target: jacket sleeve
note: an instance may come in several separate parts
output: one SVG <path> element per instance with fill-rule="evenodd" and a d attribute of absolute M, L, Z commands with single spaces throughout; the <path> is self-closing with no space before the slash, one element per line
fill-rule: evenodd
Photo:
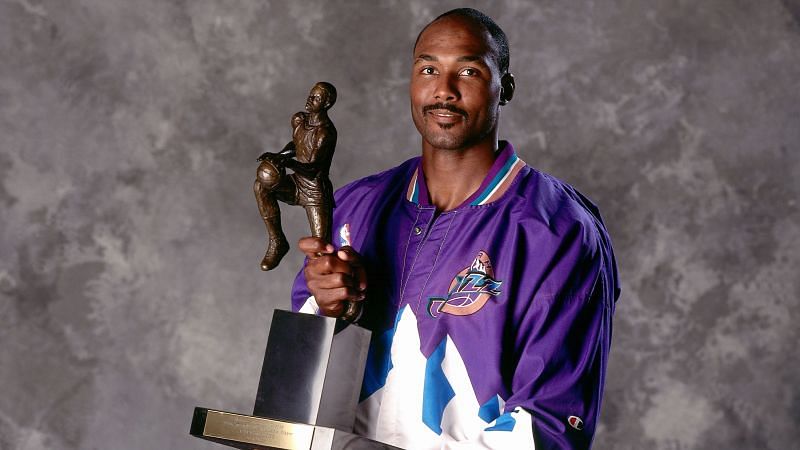
<path fill-rule="evenodd" d="M 505 414 L 526 411 L 532 416 L 534 441 L 537 449 L 585 449 L 590 447 L 598 418 L 611 337 L 613 308 L 617 291 L 613 257 L 600 230 L 577 226 L 572 229 L 549 261 L 547 273 L 530 299 L 517 306 L 513 325 L 516 330 L 512 375 L 512 396 L 506 401 Z"/>

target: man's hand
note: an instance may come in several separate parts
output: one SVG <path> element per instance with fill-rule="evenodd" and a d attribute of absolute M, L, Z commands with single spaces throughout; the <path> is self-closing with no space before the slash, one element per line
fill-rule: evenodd
<path fill-rule="evenodd" d="M 320 309 L 321 314 L 332 317 L 340 317 L 344 311 L 345 301 L 360 301 L 364 300 L 367 287 L 365 270 L 362 264 L 360 255 L 350 246 L 343 247 L 334 253 L 334 247 L 319 238 L 309 237 L 300 238 L 298 246 L 302 252 L 306 254 L 309 260 L 304 270 L 307 286 L 314 297 Z"/>

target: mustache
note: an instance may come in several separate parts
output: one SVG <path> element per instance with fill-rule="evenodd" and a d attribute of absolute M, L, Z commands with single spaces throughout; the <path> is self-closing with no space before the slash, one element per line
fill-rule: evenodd
<path fill-rule="evenodd" d="M 459 114 L 465 117 L 468 117 L 468 113 L 465 111 L 457 107 L 450 104 L 444 103 L 435 103 L 437 104 L 432 104 L 424 106 L 422 110 L 423 114 L 424 114 L 430 111 L 437 110 L 446 110 L 453 113 Z"/>

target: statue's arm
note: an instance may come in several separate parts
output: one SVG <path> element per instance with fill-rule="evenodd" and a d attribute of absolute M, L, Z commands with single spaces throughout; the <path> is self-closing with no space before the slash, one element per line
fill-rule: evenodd
<path fill-rule="evenodd" d="M 294 142 L 290 140 L 280 152 L 276 153 L 268 152 L 264 152 L 258 159 L 258 161 L 263 161 L 271 157 L 276 155 L 281 156 L 287 158 L 293 158 L 296 154 L 296 148 Z"/>
<path fill-rule="evenodd" d="M 294 143 L 294 141 L 289 141 L 286 145 L 278 154 L 289 157 L 294 157 L 296 154 L 296 147 Z"/>
<path fill-rule="evenodd" d="M 313 178 L 320 172 L 324 169 L 317 162 L 305 163 L 298 161 L 295 159 L 287 159 L 283 161 L 285 166 L 304 176 L 309 178 Z"/>

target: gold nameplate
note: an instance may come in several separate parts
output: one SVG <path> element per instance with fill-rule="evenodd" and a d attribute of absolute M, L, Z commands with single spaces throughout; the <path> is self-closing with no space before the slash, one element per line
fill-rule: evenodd
<path fill-rule="evenodd" d="M 259 417 L 249 416 L 214 410 L 207 410 L 203 435 L 205 437 L 222 439 L 244 443 L 289 450 L 309 449 L 312 442 L 314 427 L 310 425 L 291 423 Z"/>

